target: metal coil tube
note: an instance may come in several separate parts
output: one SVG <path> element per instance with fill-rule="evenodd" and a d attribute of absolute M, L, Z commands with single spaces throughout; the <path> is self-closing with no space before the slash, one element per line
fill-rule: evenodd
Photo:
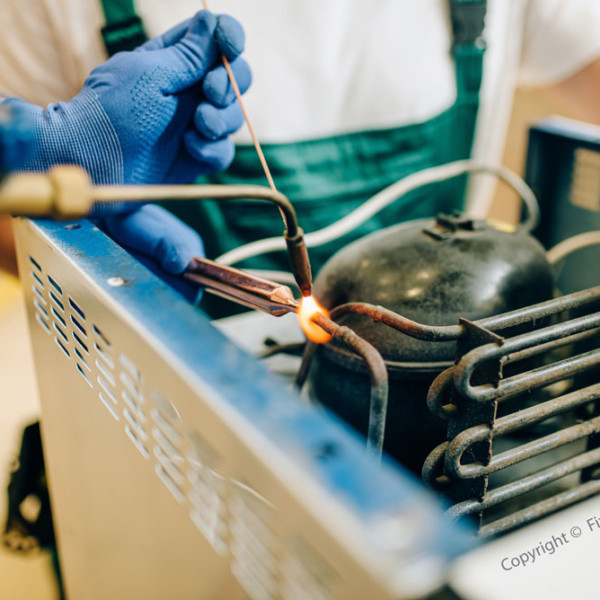
<path fill-rule="evenodd" d="M 562 509 L 575 503 L 600 493 L 600 480 L 593 480 L 572 489 L 561 493 L 488 524 L 480 528 L 479 533 L 479 537 L 488 537 L 503 533 Z"/>
<path fill-rule="evenodd" d="M 542 437 L 492 457 L 488 465 L 472 463 L 463 466 L 460 462 L 464 453 L 472 444 L 489 440 L 493 430 L 486 425 L 479 425 L 463 432 L 457 436 L 450 442 L 445 455 L 445 469 L 454 477 L 462 479 L 472 479 L 485 476 L 513 465 L 593 434 L 600 432 L 600 416 Z"/>
<path fill-rule="evenodd" d="M 568 475 L 600 462 L 600 448 L 595 450 L 581 454 L 525 477 L 487 492 L 482 500 L 469 499 L 452 506 L 446 511 L 450 516 L 457 517 L 483 511 L 513 498 L 541 487 Z"/>

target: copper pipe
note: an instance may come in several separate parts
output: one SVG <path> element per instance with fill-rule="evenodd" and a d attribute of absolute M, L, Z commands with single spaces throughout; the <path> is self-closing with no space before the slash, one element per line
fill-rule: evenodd
<path fill-rule="evenodd" d="M 367 439 L 367 451 L 380 460 L 382 454 L 385 434 L 385 428 L 387 413 L 389 384 L 387 371 L 385 363 L 381 355 L 375 347 L 347 327 L 339 325 L 320 313 L 312 319 L 315 323 L 358 354 L 364 359 L 370 375 L 371 385 L 369 417 Z"/>
<path fill-rule="evenodd" d="M 375 322 L 380 322 L 409 336 L 418 339 L 429 341 L 441 342 L 446 341 L 456 341 L 461 333 L 462 329 L 461 325 L 439 326 L 430 326 L 419 323 L 383 307 L 361 302 L 351 302 L 336 307 L 331 312 L 332 319 L 338 319 L 342 316 L 349 313 L 365 315 Z"/>

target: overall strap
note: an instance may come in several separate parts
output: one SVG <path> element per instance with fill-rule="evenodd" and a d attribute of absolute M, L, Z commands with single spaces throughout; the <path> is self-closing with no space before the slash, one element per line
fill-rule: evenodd
<path fill-rule="evenodd" d="M 455 61 L 457 84 L 457 94 L 459 102 L 477 103 L 482 76 L 483 64 L 483 56 L 486 46 L 485 42 L 482 36 L 486 12 L 486 0 L 450 0 L 450 13 L 453 37 L 452 53 Z"/>
<path fill-rule="evenodd" d="M 132 50 L 146 41 L 148 38 L 142 22 L 140 18 L 136 13 L 134 5 L 134 0 L 100 0 L 105 18 L 105 25 L 101 30 L 101 32 L 106 50 L 109 57 L 118 52 Z"/>

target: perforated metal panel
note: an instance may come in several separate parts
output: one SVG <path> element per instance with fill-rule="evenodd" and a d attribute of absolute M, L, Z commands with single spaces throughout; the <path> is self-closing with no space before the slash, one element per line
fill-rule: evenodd
<path fill-rule="evenodd" d="M 449 559 L 472 545 L 470 533 L 449 524 L 443 517 L 437 500 L 411 477 L 388 465 L 380 466 L 366 455 L 363 443 L 333 417 L 303 402 L 285 383 L 223 338 L 201 313 L 189 305 L 90 224 L 35 223 L 20 219 L 17 224 L 20 269 L 25 290 L 42 406 L 42 428 L 52 500 L 67 593 L 78 600 L 116 598 L 209 598 L 300 599 L 421 597 L 443 582 Z"/>

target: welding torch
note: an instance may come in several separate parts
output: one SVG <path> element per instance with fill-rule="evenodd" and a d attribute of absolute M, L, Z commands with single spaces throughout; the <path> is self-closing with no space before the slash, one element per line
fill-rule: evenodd
<path fill-rule="evenodd" d="M 279 316 L 291 312 L 296 312 L 299 306 L 299 301 L 295 299 L 291 289 L 287 286 L 270 281 L 241 270 L 228 266 L 219 264 L 206 258 L 194 257 L 183 275 L 185 279 L 201 285 L 209 292 L 224 298 L 246 306 L 266 312 L 274 316 Z"/>
<path fill-rule="evenodd" d="M 292 273 L 303 296 L 310 296 L 312 288 L 312 280 L 310 264 L 302 230 L 299 226 L 293 205 L 285 195 L 268 187 L 251 185 L 93 185 L 84 169 L 75 166 L 65 165 L 55 167 L 46 173 L 18 173 L 7 176 L 0 186 L 0 214 L 33 217 L 49 217 L 59 219 L 75 219 L 89 216 L 97 205 L 118 202 L 140 202 L 174 200 L 211 200 L 220 201 L 242 199 L 254 199 L 274 203 L 279 209 L 285 225 L 283 236 L 286 242 Z"/>

